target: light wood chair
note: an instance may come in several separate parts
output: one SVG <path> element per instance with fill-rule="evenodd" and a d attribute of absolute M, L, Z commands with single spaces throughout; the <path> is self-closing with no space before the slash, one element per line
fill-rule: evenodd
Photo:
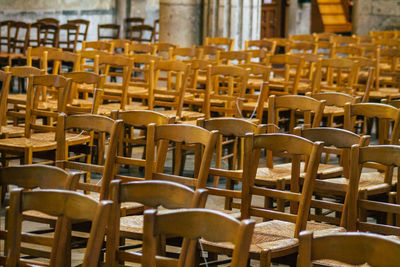
<path fill-rule="evenodd" d="M 260 40 L 246 40 L 245 43 L 245 50 L 251 50 L 255 48 L 258 49 L 266 49 L 271 55 L 275 54 L 276 44 L 276 42 L 272 40 L 269 40 L 264 39 Z"/>
<path fill-rule="evenodd" d="M 204 207 L 207 196 L 207 190 L 201 189 L 194 191 L 187 187 L 173 182 L 152 180 L 150 181 L 140 181 L 123 183 L 119 180 L 116 180 L 111 183 L 111 198 L 113 202 L 112 216 L 111 214 L 107 235 L 109 238 L 107 242 L 107 250 L 106 255 L 109 266 L 117 266 L 120 261 L 136 262 L 140 263 L 143 256 L 140 252 L 130 252 L 120 249 L 120 238 L 126 238 L 143 239 L 143 215 L 139 215 L 126 217 L 120 214 L 121 204 L 128 202 L 135 202 L 140 203 L 149 208 L 182 209 L 182 208 L 191 209 Z M 193 245 L 190 249 L 196 249 Z"/>
<path fill-rule="evenodd" d="M 193 252 L 184 247 L 178 260 L 161 258 L 156 256 L 157 237 L 161 235 L 170 234 L 184 237 L 195 242 L 199 239 L 215 242 L 225 242 L 233 244 L 232 261 L 230 265 L 234 267 L 247 266 L 248 252 L 251 241 L 250 237 L 254 229 L 255 222 L 252 220 L 247 220 L 239 221 L 224 214 L 216 211 L 201 209 L 183 210 L 162 214 L 160 211 L 159 215 L 156 210 L 151 210 L 145 211 L 144 218 L 144 239 L 142 265 L 148 267 L 158 265 L 158 262 L 168 262 L 169 265 L 176 261 L 176 266 L 193 266 Z M 225 231 L 214 231 L 210 230 L 216 225 Z M 175 223 L 174 227 L 169 223 L 172 219 Z"/>
<path fill-rule="evenodd" d="M 230 38 L 224 37 L 207 37 L 206 36 L 204 45 L 208 46 L 209 45 L 226 48 L 225 49 L 225 51 L 232 51 L 234 46 L 235 40 Z"/>
<path fill-rule="evenodd" d="M 169 124 L 174 124 L 175 120 L 175 117 L 169 117 L 155 111 L 145 110 L 131 110 L 129 111 L 114 111 L 111 113 L 111 117 L 116 120 L 122 120 L 123 122 L 125 131 L 121 133 L 121 137 L 119 139 L 119 143 L 118 154 L 115 158 L 115 163 L 117 167 L 115 169 L 116 172 L 111 179 L 118 179 L 124 182 L 136 181 L 137 180 L 149 179 L 151 176 L 152 167 L 146 159 L 150 156 L 149 154 L 151 150 L 145 148 L 152 145 L 152 141 L 146 139 L 147 131 L 147 126 L 150 124 L 160 125 Z M 130 174 L 126 174 L 126 172 L 122 172 L 118 169 L 123 165 L 127 168 L 134 166 L 141 168 L 144 168 L 144 175 L 141 177 L 136 177 Z M 142 158 L 135 157 L 132 153 L 132 148 L 139 145 L 144 146 L 144 150 Z M 135 130 L 140 130 L 140 134 L 135 134 Z"/>
<path fill-rule="evenodd" d="M 64 72 L 75 71 L 79 71 L 80 67 L 81 57 L 79 53 L 78 54 L 70 52 L 62 51 L 56 51 L 52 50 L 54 51 L 47 51 L 47 55 L 46 59 L 47 61 L 46 66 L 50 65 L 49 62 L 52 62 L 52 70 L 51 74 L 61 74 Z"/>
<path fill-rule="evenodd" d="M 81 51 L 90 50 L 97 50 L 113 53 L 113 46 L 112 42 L 98 41 L 82 41 L 82 47 Z"/>
<path fill-rule="evenodd" d="M 156 51 L 158 57 L 160 57 L 164 60 L 170 60 L 171 58 L 170 52 L 170 48 L 172 48 L 174 49 L 178 47 L 179 46 L 171 43 L 153 43 L 153 47 L 154 45 L 156 47 Z"/>
<path fill-rule="evenodd" d="M 29 66 L 34 66 L 44 70 L 48 72 L 47 58 L 48 52 L 53 51 L 60 51 L 63 49 L 59 48 L 51 47 L 40 46 L 38 47 L 29 47 L 27 48 L 26 59 L 26 65 Z"/>
<path fill-rule="evenodd" d="M 353 228 L 363 232 L 371 232 L 386 235 L 390 235 L 391 238 L 396 239 L 400 234 L 399 220 L 400 216 L 399 202 L 399 185 L 397 184 L 396 188 L 384 198 L 380 199 L 369 199 L 367 190 L 363 189 L 359 190 L 354 189 L 360 193 L 358 199 L 355 199 L 357 207 L 359 207 L 359 213 L 352 213 L 352 217 L 348 217 Z M 385 177 L 390 177 L 398 172 L 393 173 L 394 169 L 399 166 L 399 146 L 389 145 L 384 145 L 380 146 L 371 146 L 366 149 L 361 147 L 355 147 L 352 156 L 356 156 L 354 164 L 356 171 L 363 171 L 363 162 L 369 161 L 381 164 L 387 167 L 390 171 L 385 173 Z M 354 171 L 352 178 L 361 180 L 361 176 Z M 379 215 L 378 220 L 374 217 L 373 221 L 369 219 L 375 214 Z"/>
<path fill-rule="evenodd" d="M 21 121 L 24 122 L 25 118 L 26 100 L 27 96 L 24 92 L 19 94 L 9 94 L 7 98 L 7 117 L 11 118 L 14 122 L 14 126 L 21 124 Z M 11 72 L 13 77 L 21 78 L 22 81 L 27 84 L 26 87 L 28 87 L 29 81 L 29 77 L 34 76 L 44 75 L 45 71 L 34 67 L 24 66 L 10 67 L 6 66 L 5 69 L 6 72 Z M 27 90 L 21 90 L 26 92 Z"/>
<path fill-rule="evenodd" d="M 114 40 L 109 40 L 113 45 L 114 50 L 113 53 L 115 54 L 119 54 L 128 55 L 129 53 L 129 46 L 131 43 L 131 41 L 130 40 L 122 39 L 112 39 Z"/>
<path fill-rule="evenodd" d="M 0 137 L 2 138 L 17 137 L 23 136 L 25 131 L 24 129 L 25 128 L 20 126 L 8 125 L 7 114 L 7 102 L 10 84 L 12 74 L 13 73 L 9 72 L 0 71 L 1 92 L 0 95 L 0 119 L 1 123 L 0 130 Z"/>
<path fill-rule="evenodd" d="M 199 119 L 197 123 L 200 127 L 204 128 L 210 131 L 218 131 L 218 141 L 215 153 L 215 166 L 209 169 L 209 175 L 213 176 L 213 185 L 207 185 L 207 180 L 201 181 L 201 187 L 207 189 L 209 194 L 225 198 L 225 203 L 224 207 L 219 207 L 216 209 L 228 211 L 233 209 L 231 208 L 241 208 L 237 201 L 241 199 L 242 190 L 234 190 L 235 183 L 242 184 L 243 180 L 243 173 L 242 173 L 244 161 L 244 138 L 247 133 L 261 134 L 266 132 L 266 125 L 260 124 L 255 124 L 247 120 L 238 118 L 216 118 L 208 120 Z M 220 188 L 220 177 L 225 178 L 225 189 Z M 222 167 L 224 161 L 228 161 L 228 168 Z M 228 149 L 228 153 L 224 153 L 226 147 Z M 235 199 L 236 203 L 233 203 L 233 199 Z"/>
<path fill-rule="evenodd" d="M 144 43 L 132 42 L 129 46 L 129 55 L 140 54 L 147 54 L 155 56 L 157 52 L 157 47 L 152 45 L 148 43 Z"/>
<path fill-rule="evenodd" d="M 313 34 L 300 34 L 298 35 L 291 35 L 289 36 L 289 40 L 296 42 L 310 42 L 314 43 L 318 41 L 319 37 L 317 35 Z"/>
<path fill-rule="evenodd" d="M 25 132 L 24 137 L 17 138 L 13 138 L 11 143 L 8 139 L 0 139 L 0 151 L 7 154 L 24 156 L 21 163 L 28 164 L 32 164 L 34 153 L 54 150 L 56 148 L 55 135 L 55 121 L 57 118 L 59 112 L 65 112 L 66 100 L 69 93 L 71 81 L 59 75 L 45 75 L 43 76 L 30 76 L 26 107 Z M 38 99 L 43 87 L 47 87 L 49 91 L 53 91 L 53 94 L 56 100 L 56 109 L 52 108 L 48 109 L 45 102 L 39 102 Z M 38 117 L 47 118 L 42 120 L 37 120 Z"/>
<path fill-rule="evenodd" d="M 45 189 L 74 190 L 78 176 L 70 174 L 59 168 L 53 166 L 43 165 L 25 165 L 23 166 L 17 166 L 1 168 L 0 173 L 1 177 L 0 182 L 2 192 L 6 192 L 6 190 L 11 189 L 11 186 L 16 186 L 28 191 L 38 189 Z M 20 252 L 33 256 L 39 256 L 45 258 L 50 258 L 50 253 L 40 249 L 22 247 Z M 46 246 L 51 238 L 42 236 L 33 241 L 37 245 L 41 245 Z M 30 221 L 30 216 L 25 211 L 23 218 L 24 221 Z M 1 229 L 3 240 L 7 236 L 7 232 Z M 4 262 L 7 258 L 4 256 L 0 256 L 0 261 Z M 5 222 L 7 222 L 8 214 L 8 207 L 5 215 Z M 1 203 L 4 203 L 5 194 L 2 194 Z M 70 255 L 70 251 L 66 251 L 66 255 Z M 24 234 L 23 232 L 22 236 L 29 236 L 29 234 Z M 54 228 L 55 225 L 50 225 Z M 7 230 L 7 223 L 5 229 Z"/>
<path fill-rule="evenodd" d="M 398 253 L 400 253 L 400 242 L 395 240 L 389 239 L 378 235 L 366 233 L 342 233 L 333 235 L 314 237 L 312 232 L 308 231 L 300 232 L 299 256 L 298 257 L 297 266 L 302 267 L 307 267 L 312 266 L 313 261 L 323 262 L 327 260 L 338 262 L 342 264 L 358 265 L 362 265 L 366 264 L 370 266 L 395 267 L 398 261 Z"/>
<path fill-rule="evenodd" d="M 216 58 L 217 64 L 222 65 L 231 65 L 246 64 L 250 63 L 250 55 L 248 52 L 242 51 L 217 51 Z"/>
<path fill-rule="evenodd" d="M 299 83 L 301 78 L 302 71 L 304 64 L 304 60 L 300 57 L 293 55 L 280 54 L 278 55 L 270 55 L 267 59 L 267 65 L 271 67 L 271 73 L 273 73 L 273 77 L 270 77 L 269 82 L 270 80 L 270 94 L 281 95 L 291 94 L 296 95 L 298 94 Z M 292 78 L 290 74 L 295 74 Z"/>
<path fill-rule="evenodd" d="M 304 54 L 317 54 L 318 48 L 318 47 L 317 43 L 309 42 L 292 42 L 287 48 L 287 49 L 286 53 L 291 54 L 295 54 L 299 53 Z"/>
<path fill-rule="evenodd" d="M 107 223 L 107 218 L 110 212 L 111 206 L 111 202 L 107 201 L 98 202 L 78 193 L 69 191 L 57 190 L 50 190 L 23 192 L 22 189 L 17 189 L 10 194 L 10 207 L 8 221 L 9 228 L 7 235 L 7 240 L 8 256 L 6 262 L 6 266 L 16 266 L 23 263 L 24 260 L 20 258 L 21 246 L 21 232 L 23 212 L 30 210 L 38 211 L 53 216 L 57 216 L 58 220 L 55 232 L 54 241 L 50 243 L 52 247 L 50 261 L 48 266 L 64 266 L 67 264 L 66 253 L 68 246 L 71 220 L 84 220 L 91 221 L 92 225 L 89 238 L 84 257 L 82 266 L 94 266 L 98 264 Z M 22 240 L 29 243 L 30 240 L 35 240 L 35 236 L 30 237 Z"/>
<path fill-rule="evenodd" d="M 119 24 L 98 24 L 97 28 L 98 40 L 99 41 L 106 40 L 119 39 L 120 37 L 120 28 L 121 28 Z"/>
<path fill-rule="evenodd" d="M 193 59 L 201 59 L 202 57 L 202 53 L 203 53 L 201 48 L 191 47 L 177 47 L 175 48 L 170 48 L 169 54 L 170 54 L 169 58 L 170 60 L 174 60 L 189 61 Z"/>
<path fill-rule="evenodd" d="M 347 46 L 354 45 L 354 46 L 358 45 L 360 41 L 358 37 L 356 35 L 348 36 L 336 35 L 330 37 L 330 42 L 333 43 L 334 46 Z"/>
<path fill-rule="evenodd" d="M 226 117 L 242 117 L 241 113 L 243 97 L 246 92 L 249 74 L 247 70 L 237 66 L 232 66 L 218 65 L 216 66 L 209 66 L 207 73 L 206 97 L 204 101 L 211 104 L 206 105 L 204 111 L 206 119 L 219 116 Z"/>
<path fill-rule="evenodd" d="M 254 216 L 265 219 L 266 221 L 256 224 L 250 247 L 249 255 L 250 259 L 255 259 L 260 261 L 260 266 L 270 266 L 271 260 L 278 261 L 280 257 L 288 259 L 292 255 L 291 262 L 294 262 L 298 247 L 298 238 L 300 231 L 307 229 L 313 229 L 321 233 L 333 231 L 340 231 L 341 228 L 334 227 L 327 225 L 307 222 L 310 206 L 313 188 L 317 172 L 318 165 L 322 149 L 322 143 L 314 143 L 300 137 L 284 134 L 262 134 L 258 135 L 248 134 L 245 139 L 245 157 L 243 175 L 243 182 L 241 206 L 241 219 L 250 218 L 250 216 Z M 294 155 L 293 160 L 298 162 L 293 164 L 292 178 L 290 184 L 290 189 L 286 189 L 282 186 L 275 189 L 269 189 L 264 187 L 260 187 L 255 184 L 255 178 L 259 162 L 260 153 L 261 149 L 273 150 L 275 155 L 286 152 Z M 224 243 L 214 243 L 206 241 L 202 241 L 202 246 L 204 250 L 215 253 L 232 255 L 232 248 Z M 277 207 L 263 208 L 252 204 L 252 199 L 258 196 L 276 198 L 278 203 Z M 300 191 L 300 181 L 297 174 L 301 173 L 299 163 L 300 155 L 307 155 L 310 164 Z M 290 209 L 284 212 L 285 201 L 290 203 Z"/>

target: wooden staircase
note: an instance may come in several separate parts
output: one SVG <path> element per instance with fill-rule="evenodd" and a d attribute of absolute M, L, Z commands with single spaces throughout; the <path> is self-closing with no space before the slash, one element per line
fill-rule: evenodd
<path fill-rule="evenodd" d="M 350 10 L 350 0 L 312 0 L 312 11 L 311 32 L 328 32 L 343 33 L 352 31 L 351 17 Z"/>

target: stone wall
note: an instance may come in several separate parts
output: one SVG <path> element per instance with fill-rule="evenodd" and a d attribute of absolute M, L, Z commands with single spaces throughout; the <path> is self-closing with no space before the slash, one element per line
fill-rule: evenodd
<path fill-rule="evenodd" d="M 367 35 L 369 31 L 388 30 L 400 30 L 400 0 L 355 0 L 354 13 L 353 12 L 354 23 L 354 33 L 361 35 Z"/>

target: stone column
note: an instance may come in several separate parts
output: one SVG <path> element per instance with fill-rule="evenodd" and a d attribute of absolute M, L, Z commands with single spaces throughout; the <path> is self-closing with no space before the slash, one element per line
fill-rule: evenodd
<path fill-rule="evenodd" d="M 115 23 L 120 25 L 121 27 L 121 33 L 123 29 L 123 24 L 124 20 L 130 12 L 130 9 L 128 14 L 128 5 L 127 0 L 116 0 L 116 10 Z M 122 37 L 123 35 L 122 33 L 122 35 L 120 34 Z"/>
<path fill-rule="evenodd" d="M 201 39 L 202 17 L 201 13 L 202 9 L 201 0 L 160 0 L 160 7 L 159 11 L 160 19 L 160 36 L 159 38 L 160 42 L 165 42 L 177 44 L 183 47 L 189 47 L 195 45 L 199 45 Z"/>
<path fill-rule="evenodd" d="M 260 38 L 261 8 L 261 1 L 257 0 L 204 0 L 203 23 L 204 23 L 203 32 L 203 38 L 208 37 L 227 37 L 236 39 L 234 50 L 240 49 L 244 48 L 244 40 L 254 40 Z"/>

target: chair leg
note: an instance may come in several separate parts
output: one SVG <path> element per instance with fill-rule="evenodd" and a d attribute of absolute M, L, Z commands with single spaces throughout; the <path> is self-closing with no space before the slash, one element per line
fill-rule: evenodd
<path fill-rule="evenodd" d="M 262 250 L 260 254 L 260 267 L 270 267 L 271 265 L 271 251 L 269 250 Z"/>

